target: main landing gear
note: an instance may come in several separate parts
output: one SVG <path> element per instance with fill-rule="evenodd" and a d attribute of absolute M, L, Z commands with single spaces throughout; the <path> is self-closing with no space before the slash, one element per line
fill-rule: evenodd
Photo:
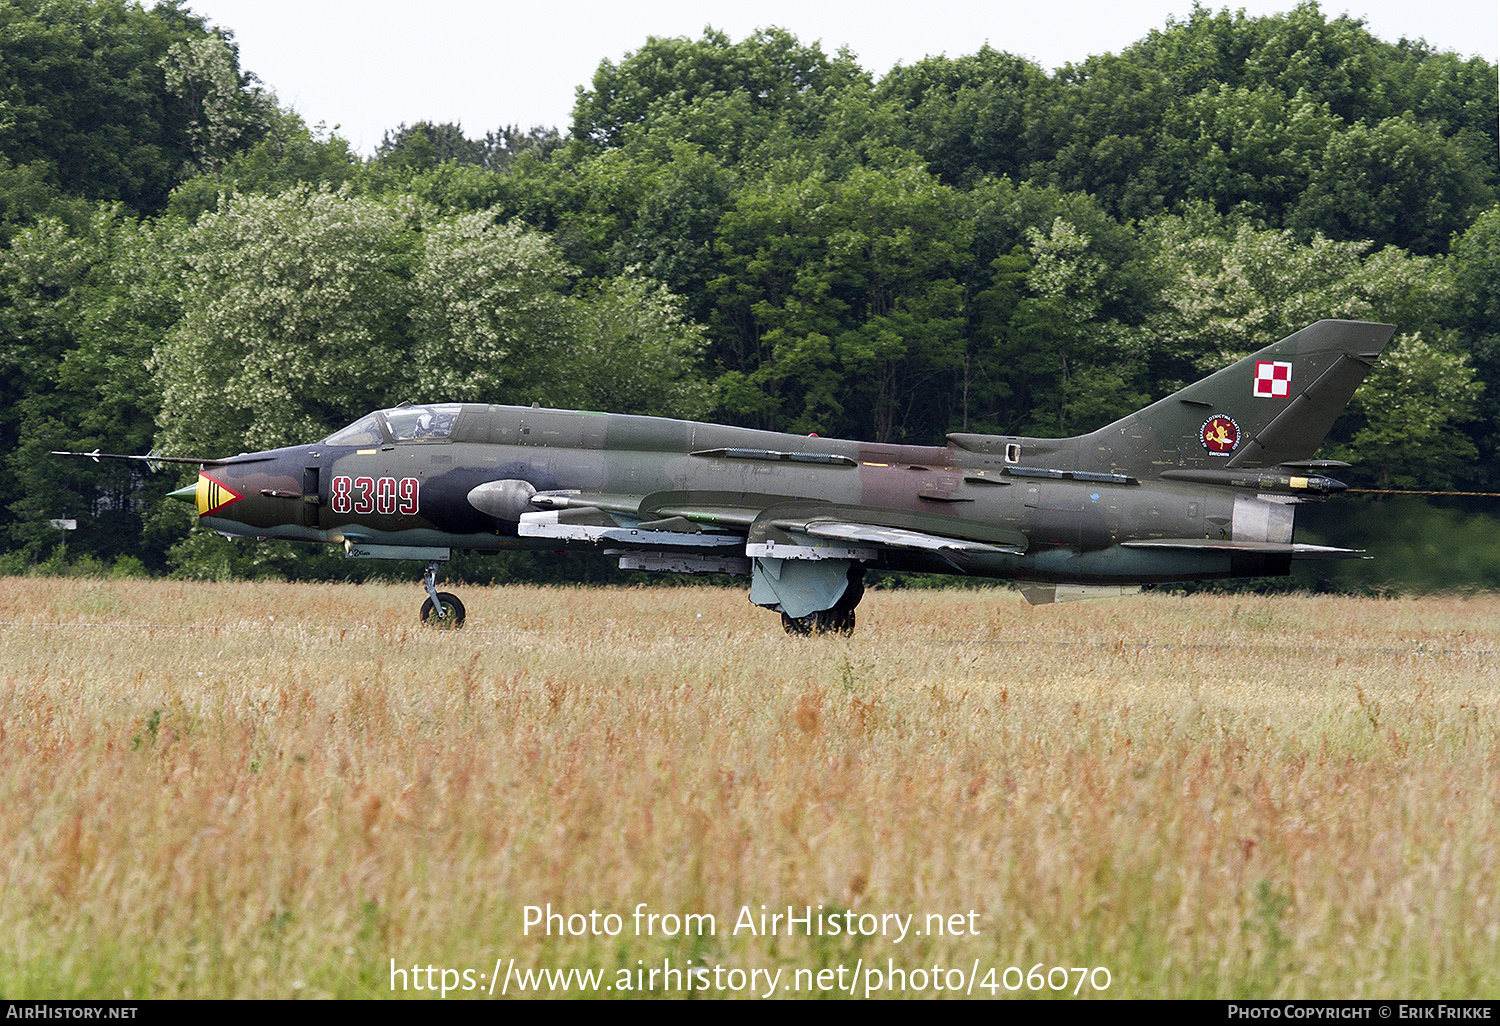
<path fill-rule="evenodd" d="M 855 609 L 864 594 L 864 569 L 856 564 L 849 572 L 847 588 L 832 608 L 813 612 L 800 617 L 792 617 L 783 612 L 781 616 L 783 628 L 788 634 L 802 636 L 828 634 L 853 635 L 856 623 Z"/>
<path fill-rule="evenodd" d="M 463 626 L 465 619 L 465 609 L 457 597 L 450 593 L 436 591 L 436 580 L 440 562 L 435 561 L 428 564 L 424 577 L 424 585 L 429 597 L 421 606 L 420 614 L 422 625 L 437 630 L 456 630 Z"/>

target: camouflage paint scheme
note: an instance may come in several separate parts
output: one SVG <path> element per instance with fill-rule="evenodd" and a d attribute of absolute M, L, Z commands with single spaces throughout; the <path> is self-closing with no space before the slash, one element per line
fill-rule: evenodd
<path fill-rule="evenodd" d="M 478 404 L 443 404 L 382 410 L 321 442 L 202 463 L 198 485 L 189 491 L 205 528 L 227 534 L 344 544 L 351 556 L 428 559 L 429 582 L 454 549 L 487 552 L 586 545 L 619 557 L 624 568 L 748 575 L 751 601 L 781 612 L 788 631 L 852 630 L 865 568 L 1017 579 L 1032 602 L 1122 592 L 1150 583 L 1287 574 L 1294 558 L 1342 557 L 1353 553 L 1292 543 L 1294 503 L 1343 491 L 1315 451 L 1395 331 L 1391 324 L 1323 320 L 1090 435 L 1057 439 L 950 433 L 944 447 L 865 443 L 639 416 Z"/>

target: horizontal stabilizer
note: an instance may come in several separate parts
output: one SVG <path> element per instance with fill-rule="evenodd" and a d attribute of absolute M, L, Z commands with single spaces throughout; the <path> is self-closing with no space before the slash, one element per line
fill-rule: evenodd
<path fill-rule="evenodd" d="M 1362 558 L 1362 553 L 1358 550 L 1298 543 L 1243 541 L 1187 538 L 1183 539 L 1153 539 L 1124 541 L 1121 547 L 1205 551 L 1219 551 L 1253 553 L 1272 555 L 1289 555 L 1294 559 L 1337 559 Z"/>

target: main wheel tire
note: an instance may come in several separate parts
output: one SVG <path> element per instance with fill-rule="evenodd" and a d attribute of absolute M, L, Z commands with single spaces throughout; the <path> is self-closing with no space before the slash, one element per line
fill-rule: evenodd
<path fill-rule="evenodd" d="M 855 614 L 853 609 L 843 610 L 836 607 L 833 609 L 818 611 L 795 619 L 782 612 L 782 624 L 785 631 L 790 635 L 805 636 L 833 633 L 847 636 L 852 634 L 855 628 Z"/>
<path fill-rule="evenodd" d="M 463 626 L 465 619 L 465 610 L 463 605 L 455 595 L 445 592 L 438 592 L 438 599 L 442 606 L 442 615 L 438 615 L 437 609 L 430 596 L 422 605 L 420 615 L 423 625 L 436 630 L 456 630 Z"/>
<path fill-rule="evenodd" d="M 848 636 L 853 634 L 856 624 L 855 612 L 852 608 L 844 610 L 836 608 L 825 612 L 826 619 L 823 631 Z"/>

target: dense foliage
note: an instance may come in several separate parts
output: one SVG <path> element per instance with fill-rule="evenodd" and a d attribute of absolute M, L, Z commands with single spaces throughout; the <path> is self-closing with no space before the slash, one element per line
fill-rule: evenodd
<path fill-rule="evenodd" d="M 1385 487 L 1500 488 L 1500 108 L 1495 66 L 1406 40 L 1391 44 L 1309 2 L 1270 18 L 1198 8 L 1122 51 L 1052 71 L 988 47 L 875 73 L 775 28 L 749 37 L 649 38 L 580 88 L 569 133 L 506 126 L 472 140 L 455 124 L 398 125 L 368 161 L 302 123 L 239 68 L 235 45 L 176 0 L 147 8 L 127 0 L 6 0 L 0 17 L 0 542 L 16 567 L 46 556 L 57 542 L 49 517 L 79 517 L 69 552 L 161 570 L 203 568 L 211 542 L 181 542 L 186 520 L 158 504 L 166 476 L 46 459 L 53 447 L 217 454 L 317 437 L 375 407 L 408 398 L 532 402 L 706 418 L 790 431 L 934 444 L 951 430 L 1061 435 L 1096 428 L 1218 365 L 1324 316 L 1391 320 L 1401 334 L 1330 440 L 1328 455 L 1355 462 L 1354 482 Z M 290 561 L 220 558 L 222 573 L 251 573 Z"/>

